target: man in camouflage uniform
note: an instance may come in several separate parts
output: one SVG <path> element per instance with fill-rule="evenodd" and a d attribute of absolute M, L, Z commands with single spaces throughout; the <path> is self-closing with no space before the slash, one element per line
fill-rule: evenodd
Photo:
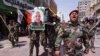
<path fill-rule="evenodd" d="M 38 56 L 39 52 L 39 48 L 40 44 L 39 45 L 40 35 L 43 35 L 43 31 L 38 31 L 40 30 L 36 31 L 32 31 L 31 29 L 30 41 L 30 49 L 29 54 L 30 52 L 29 56 L 32 56 L 33 54 L 33 49 L 35 45 L 36 49 L 36 56 Z"/>
<path fill-rule="evenodd" d="M 91 51 L 94 53 L 95 53 L 94 41 L 95 39 L 95 33 L 96 27 L 93 26 L 96 25 L 96 23 L 94 23 L 94 19 L 93 18 L 89 18 L 88 21 L 87 25 L 86 26 L 88 27 L 86 27 L 88 30 L 88 36 L 90 44 L 89 43 Z M 92 30 L 90 29 L 93 27 L 94 27 Z"/>
<path fill-rule="evenodd" d="M 16 24 L 14 20 L 10 20 L 8 25 L 9 31 L 10 32 L 8 36 L 9 41 L 11 42 L 13 47 L 14 47 L 16 42 L 18 42 L 18 26 L 17 22 Z"/>
<path fill-rule="evenodd" d="M 84 40 L 83 41 L 85 48 L 84 53 L 87 54 L 89 53 L 89 43 L 88 32 L 87 34 L 88 30 L 87 27 L 88 21 L 88 17 L 85 17 L 83 21 L 81 21 L 83 26 L 85 29 L 86 34 L 84 34 L 83 38 Z"/>
<path fill-rule="evenodd" d="M 13 21 L 13 25 L 14 25 L 15 32 L 14 36 L 15 36 L 16 43 L 18 43 L 19 39 L 19 24 L 17 22 Z"/>
<path fill-rule="evenodd" d="M 63 27 L 61 27 L 57 37 L 56 42 L 55 42 L 56 51 L 55 51 L 55 54 L 56 56 L 60 56 L 60 45 L 62 40 L 64 41 L 64 50 L 65 50 L 65 54 L 64 55 L 68 55 L 68 56 L 83 56 L 82 43 L 83 43 L 83 36 L 85 32 L 85 30 L 83 28 L 80 23 L 78 22 L 78 11 L 77 10 L 73 10 L 69 15 L 70 16 L 70 22 L 68 23 L 68 25 L 66 25 L 66 27 L 63 28 Z M 61 29 L 62 28 L 62 29 Z"/>
<path fill-rule="evenodd" d="M 30 47 L 29 56 L 33 56 L 33 49 L 35 45 L 36 49 L 36 56 L 40 56 L 38 55 L 39 53 L 39 49 L 40 43 L 39 45 L 40 41 L 40 36 L 41 38 L 41 40 L 42 42 L 44 38 L 42 38 L 46 35 L 44 35 L 44 31 L 40 30 L 33 30 L 32 31 L 31 26 L 39 26 L 43 25 L 41 20 L 39 20 L 41 16 L 40 15 L 38 11 L 36 15 L 35 14 L 36 19 L 39 19 L 37 20 L 30 25 Z"/>

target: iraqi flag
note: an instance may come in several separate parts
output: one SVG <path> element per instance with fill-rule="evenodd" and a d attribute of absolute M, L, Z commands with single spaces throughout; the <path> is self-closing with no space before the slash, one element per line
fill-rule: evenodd
<path fill-rule="evenodd" d="M 17 21 L 20 25 L 21 24 L 23 17 L 23 16 L 22 12 L 18 9 L 17 8 L 18 17 Z"/>

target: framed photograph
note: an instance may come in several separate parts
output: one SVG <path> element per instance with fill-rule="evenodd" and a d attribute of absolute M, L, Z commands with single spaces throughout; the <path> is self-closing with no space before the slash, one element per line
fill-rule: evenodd
<path fill-rule="evenodd" d="M 34 8 L 34 10 L 32 12 L 32 17 L 31 21 L 32 19 L 31 23 L 32 21 L 31 26 L 31 30 L 45 30 L 45 26 L 44 21 L 45 17 L 44 12 L 45 14 L 45 9 L 40 7 L 38 7 Z"/>

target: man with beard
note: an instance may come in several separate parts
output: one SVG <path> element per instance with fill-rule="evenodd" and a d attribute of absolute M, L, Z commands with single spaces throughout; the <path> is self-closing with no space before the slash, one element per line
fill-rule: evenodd
<path fill-rule="evenodd" d="M 61 54 L 60 49 L 61 42 L 63 39 L 64 44 L 63 47 L 64 45 L 64 50 L 65 54 L 63 55 L 74 56 L 83 56 L 83 49 L 82 48 L 83 38 L 85 31 L 83 28 L 83 26 L 81 26 L 81 25 L 78 21 L 78 10 L 74 10 L 69 14 L 70 20 L 68 24 L 69 25 L 65 25 L 67 26 L 63 28 L 62 26 L 62 30 L 60 29 L 61 30 L 58 34 L 57 39 L 56 37 L 55 48 L 56 46 L 55 56 L 60 56 L 60 52 Z"/>

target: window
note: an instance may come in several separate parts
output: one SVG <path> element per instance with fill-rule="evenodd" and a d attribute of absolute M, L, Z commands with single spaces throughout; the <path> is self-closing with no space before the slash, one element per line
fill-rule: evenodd
<path fill-rule="evenodd" d="M 82 5 L 82 2 L 80 2 L 79 5 Z"/>
<path fill-rule="evenodd" d="M 87 4 L 87 1 L 85 1 L 85 4 Z"/>
<path fill-rule="evenodd" d="M 80 3 L 82 3 L 81 1 Z"/>

